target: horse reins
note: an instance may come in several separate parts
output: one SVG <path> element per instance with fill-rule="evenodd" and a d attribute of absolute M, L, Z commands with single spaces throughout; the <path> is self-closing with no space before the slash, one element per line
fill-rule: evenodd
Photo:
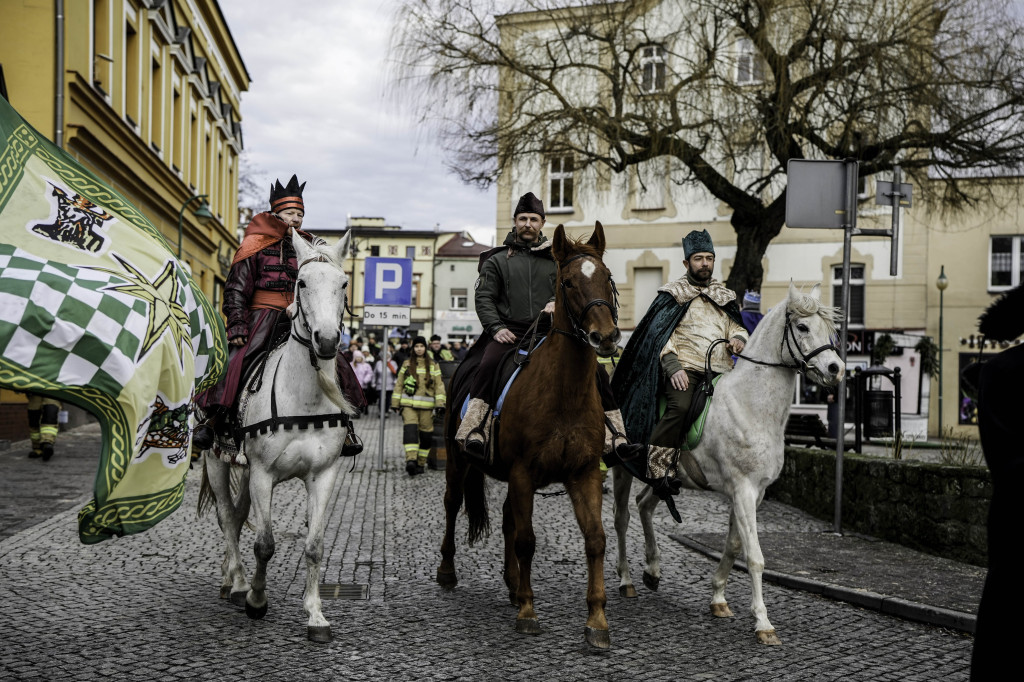
<path fill-rule="evenodd" d="M 791 313 L 787 310 L 785 314 L 785 327 L 782 341 L 780 345 L 780 352 L 784 347 L 796 364 L 792 365 L 780 362 L 767 362 L 736 353 L 737 357 L 759 365 L 791 369 L 805 375 L 809 368 L 808 361 L 823 352 L 830 350 L 837 352 L 840 350 L 832 343 L 823 345 L 805 354 L 800 347 L 797 341 L 790 322 Z M 795 345 L 796 351 L 792 350 Z"/>
<path fill-rule="evenodd" d="M 301 293 L 304 286 L 300 282 L 296 288 L 295 300 L 296 312 L 293 318 L 293 326 L 289 335 L 307 349 L 312 367 L 319 372 L 318 358 L 327 360 L 335 355 L 322 357 L 313 349 L 312 330 L 308 323 L 305 312 L 301 304 Z M 318 254 L 301 262 L 298 266 L 296 272 L 300 272 L 302 267 L 310 263 L 321 262 L 334 264 L 331 260 L 322 254 Z M 295 333 L 294 321 L 298 316 L 303 327 L 309 338 L 304 338 Z M 347 293 L 344 300 L 347 307 Z"/>
<path fill-rule="evenodd" d="M 566 279 L 562 278 L 559 282 L 566 314 L 572 327 L 572 331 L 566 331 L 552 326 L 552 331 L 560 333 L 580 342 L 585 345 L 589 345 L 586 334 L 582 328 L 582 323 L 585 319 L 590 309 L 596 306 L 604 306 L 609 308 L 613 318 L 613 322 L 617 325 L 618 293 L 614 280 L 610 278 L 614 300 L 610 302 L 601 298 L 596 298 L 589 301 L 577 315 L 572 312 L 567 301 L 567 288 Z M 580 254 L 575 255 L 561 263 L 560 266 L 582 258 L 594 258 L 588 254 Z"/>

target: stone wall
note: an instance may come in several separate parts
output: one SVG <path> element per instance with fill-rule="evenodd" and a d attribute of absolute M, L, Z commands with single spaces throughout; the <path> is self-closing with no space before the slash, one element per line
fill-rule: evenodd
<path fill-rule="evenodd" d="M 872 536 L 940 556 L 982 566 L 987 565 L 987 515 L 992 492 L 991 478 L 987 467 L 953 466 L 905 460 L 885 459 L 847 453 L 843 458 L 842 528 Z M 835 453 L 811 448 L 786 448 L 784 468 L 778 480 L 768 488 L 766 496 L 796 507 L 824 520 L 833 520 L 835 511 Z"/>

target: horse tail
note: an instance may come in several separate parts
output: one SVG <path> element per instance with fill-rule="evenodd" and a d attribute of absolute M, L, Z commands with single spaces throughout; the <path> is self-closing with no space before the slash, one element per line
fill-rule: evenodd
<path fill-rule="evenodd" d="M 338 385 L 336 374 L 336 359 L 326 368 L 317 365 L 317 381 L 322 391 L 329 400 L 340 408 L 342 412 L 349 415 L 353 415 L 358 412 L 353 406 L 345 397 Z"/>
<path fill-rule="evenodd" d="M 475 467 L 470 467 L 464 480 L 464 503 L 469 523 L 467 538 L 470 547 L 479 539 L 488 537 L 491 531 L 486 497 L 485 474 Z"/>
<path fill-rule="evenodd" d="M 197 517 L 202 517 L 215 505 L 216 499 L 207 474 L 206 459 L 203 455 L 202 461 L 200 490 L 199 490 L 196 513 Z"/>

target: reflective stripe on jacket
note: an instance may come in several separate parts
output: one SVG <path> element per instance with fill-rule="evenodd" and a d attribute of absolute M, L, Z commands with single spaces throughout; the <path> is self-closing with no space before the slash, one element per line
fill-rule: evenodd
<path fill-rule="evenodd" d="M 396 378 L 394 391 L 392 395 L 392 407 L 410 407 L 418 409 L 428 409 L 445 406 L 445 390 L 440 367 L 436 362 L 428 361 L 425 355 L 423 363 L 418 362 L 415 372 L 416 380 L 416 388 L 412 395 L 407 394 L 403 389 L 406 378 L 411 376 L 411 358 L 404 362 Z M 428 369 L 425 365 L 429 365 L 429 374 Z"/>

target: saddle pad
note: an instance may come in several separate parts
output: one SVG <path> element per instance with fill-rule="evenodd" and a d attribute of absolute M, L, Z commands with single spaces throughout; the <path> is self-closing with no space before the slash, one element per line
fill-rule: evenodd
<path fill-rule="evenodd" d="M 691 424 L 687 432 L 686 438 L 681 446 L 682 450 L 693 451 L 701 441 L 703 430 L 712 400 L 713 395 L 707 397 L 704 405 L 699 414 Z M 712 386 L 715 387 L 723 375 L 720 374 L 712 379 Z"/>

